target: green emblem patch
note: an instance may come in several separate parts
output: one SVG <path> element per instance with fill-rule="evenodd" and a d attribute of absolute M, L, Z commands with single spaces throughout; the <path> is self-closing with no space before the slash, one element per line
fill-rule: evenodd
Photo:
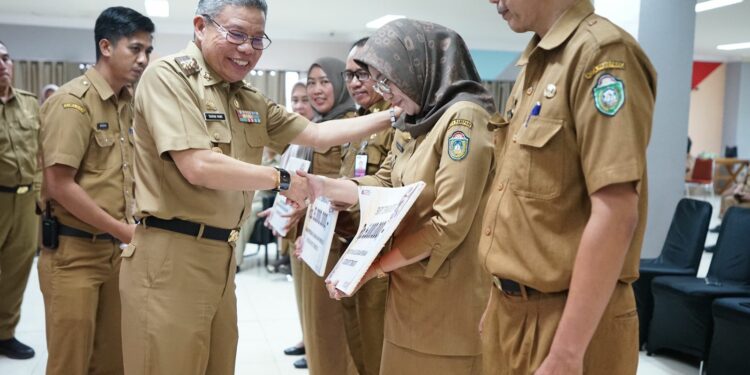
<path fill-rule="evenodd" d="M 448 154 L 451 159 L 455 161 L 459 161 L 464 159 L 468 155 L 469 149 L 469 144 L 470 140 L 468 136 L 462 131 L 456 131 L 449 137 L 448 144 Z"/>
<path fill-rule="evenodd" d="M 624 104 L 625 98 L 625 91 L 623 81 L 616 79 L 612 74 L 604 73 L 597 79 L 597 83 L 593 90 L 593 96 L 596 109 L 601 113 L 608 116 L 614 116 Z"/>

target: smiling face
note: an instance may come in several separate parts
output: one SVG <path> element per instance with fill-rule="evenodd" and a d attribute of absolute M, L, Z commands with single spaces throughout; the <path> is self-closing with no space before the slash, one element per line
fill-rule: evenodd
<path fill-rule="evenodd" d="M 200 15 L 194 18 L 194 23 L 196 43 L 201 50 L 204 58 L 209 67 L 224 80 L 228 82 L 238 82 L 245 78 L 250 71 L 255 67 L 262 54 L 262 50 L 253 49 L 249 40 L 240 45 L 233 44 L 228 41 L 224 33 L 220 31 L 214 23 Z M 212 19 L 227 30 L 240 32 L 252 37 L 259 37 L 265 34 L 265 14 L 258 8 L 227 5 Z"/>
<path fill-rule="evenodd" d="M 319 66 L 315 66 L 310 69 L 307 80 L 307 92 L 314 110 L 323 115 L 329 112 L 333 109 L 335 103 L 334 92 L 334 88 L 332 83 L 324 71 Z"/>
<path fill-rule="evenodd" d="M 387 80 L 386 85 L 390 92 L 391 93 L 384 93 L 383 98 L 391 102 L 392 105 L 402 108 L 407 115 L 418 115 L 421 111 L 420 105 L 406 95 L 392 82 L 382 75 L 382 73 L 375 68 L 370 66 L 369 69 L 373 82 L 381 82 L 385 79 Z"/>
<path fill-rule="evenodd" d="M 301 85 L 296 85 L 293 90 L 291 95 L 292 109 L 294 112 L 299 114 L 311 121 L 314 116 L 313 109 L 312 109 L 308 95 L 305 87 Z"/>
<path fill-rule="evenodd" d="M 361 81 L 357 78 L 356 73 L 366 71 L 354 61 L 353 57 L 359 48 L 360 47 L 354 47 L 351 51 L 346 62 L 346 71 L 353 74 L 353 78 L 345 83 L 350 96 L 356 101 L 356 103 L 366 109 L 379 102 L 383 98 L 374 90 L 373 86 L 375 82 L 371 79 Z"/>
<path fill-rule="evenodd" d="M 544 0 L 489 0 L 489 2 L 496 5 L 497 11 L 508 24 L 513 31 L 519 33 L 530 31 L 543 35 L 556 17 L 552 14 L 557 11 L 551 9 L 554 4 L 550 4 Z"/>

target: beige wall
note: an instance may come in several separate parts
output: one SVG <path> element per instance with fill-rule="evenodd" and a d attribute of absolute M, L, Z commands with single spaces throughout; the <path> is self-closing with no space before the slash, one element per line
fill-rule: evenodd
<path fill-rule="evenodd" d="M 722 64 L 700 83 L 696 89 L 691 91 L 688 134 L 693 142 L 691 153 L 697 155 L 702 152 L 709 152 L 720 156 L 722 152 L 723 121 L 726 69 L 726 65 Z"/>

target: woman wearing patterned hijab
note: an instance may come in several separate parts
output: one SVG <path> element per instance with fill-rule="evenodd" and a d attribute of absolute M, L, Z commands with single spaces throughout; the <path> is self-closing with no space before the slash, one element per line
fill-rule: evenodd
<path fill-rule="evenodd" d="M 396 137 L 390 154 L 377 174 L 352 180 L 339 180 L 310 176 L 309 183 L 314 194 L 326 196 L 336 201 L 352 204 L 357 202 L 357 185 L 398 187 L 421 181 L 427 185 L 394 234 L 392 250 L 375 261 L 363 278 L 361 285 L 374 277 L 390 272 L 390 282 L 385 321 L 385 337 L 380 374 L 481 374 L 481 345 L 477 329 L 492 283 L 481 267 L 475 251 L 481 235 L 482 216 L 495 165 L 493 157 L 493 133 L 496 111 L 492 98 L 479 82 L 480 78 L 462 38 L 452 30 L 433 23 L 404 19 L 391 22 L 375 32 L 354 60 L 367 65 L 381 95 L 406 112 L 394 125 L 405 132 Z M 336 280 L 330 280 L 329 291 L 334 298 L 346 297 L 334 288 Z"/>

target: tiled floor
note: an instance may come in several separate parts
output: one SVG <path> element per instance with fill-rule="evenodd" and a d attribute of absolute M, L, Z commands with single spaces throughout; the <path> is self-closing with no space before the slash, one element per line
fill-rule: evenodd
<path fill-rule="evenodd" d="M 241 375 L 305 375 L 308 371 L 294 369 L 292 363 L 297 357 L 285 356 L 281 350 L 299 341 L 300 333 L 292 283 L 284 275 L 270 274 L 260 265 L 258 258 L 245 258 L 242 271 L 237 276 L 238 325 L 240 334 L 236 364 L 236 374 Z M 47 356 L 45 347 L 44 316 L 42 297 L 39 288 L 35 266 L 26 291 L 22 312 L 22 318 L 17 330 L 17 337 L 34 348 L 38 354 L 31 360 L 13 360 L 0 355 L 0 375 L 43 375 Z M 698 368 L 694 365 L 662 355 L 648 357 L 641 351 L 638 375 L 667 375 L 698 374 Z M 710 254 L 705 254 L 698 275 L 706 275 Z M 713 244 L 716 240 L 716 234 L 709 233 L 707 244 Z M 718 212 L 717 198 L 710 199 L 715 208 L 714 212 Z M 713 227 L 718 219 L 713 218 L 711 226 Z"/>

